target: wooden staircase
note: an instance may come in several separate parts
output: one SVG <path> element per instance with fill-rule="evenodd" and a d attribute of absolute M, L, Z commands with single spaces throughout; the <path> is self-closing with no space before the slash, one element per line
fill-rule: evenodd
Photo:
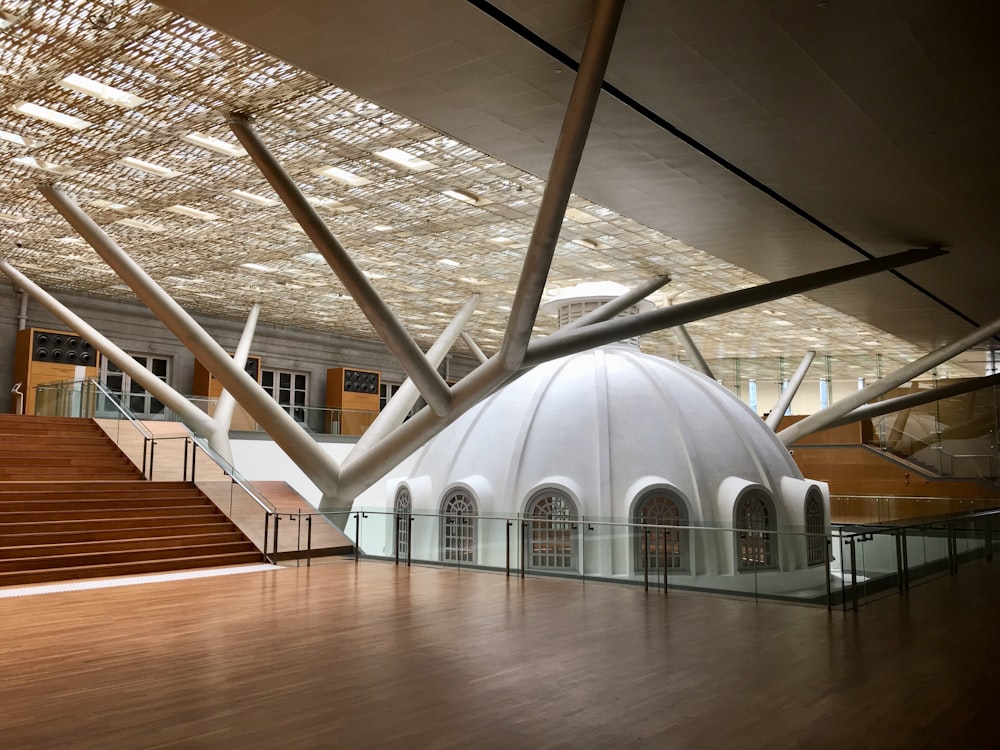
<path fill-rule="evenodd" d="M 82 419 L 0 415 L 0 586 L 261 562 L 261 553 L 201 491 L 187 482 L 148 482 L 96 423 Z"/>

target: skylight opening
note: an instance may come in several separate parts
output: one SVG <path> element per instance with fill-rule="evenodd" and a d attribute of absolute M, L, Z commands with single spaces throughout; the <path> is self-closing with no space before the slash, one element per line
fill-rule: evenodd
<path fill-rule="evenodd" d="M 13 26 L 20 22 L 20 18 L 6 11 L 0 11 L 0 30 L 4 30 Z"/>
<path fill-rule="evenodd" d="M 237 189 L 228 192 L 229 195 L 244 201 L 258 205 L 268 207 L 278 205 L 281 201 L 274 199 Z"/>
<path fill-rule="evenodd" d="M 80 170 L 53 162 L 29 156 L 15 157 L 12 161 L 18 164 L 46 171 L 63 176 L 72 176 L 78 174 Z"/>
<path fill-rule="evenodd" d="M 124 218 L 116 221 L 115 223 L 134 228 L 140 229 L 151 232 L 161 232 L 166 230 L 162 225 L 130 218 Z"/>
<path fill-rule="evenodd" d="M 599 221 L 599 217 L 594 216 L 582 210 L 574 208 L 567 208 L 565 212 L 565 217 L 573 221 L 580 223 L 587 224 Z"/>
<path fill-rule="evenodd" d="M 72 74 L 59 81 L 60 85 L 76 92 L 91 96 L 107 103 L 126 109 L 131 109 L 146 103 L 146 99 L 129 93 L 125 91 L 76 74 Z"/>
<path fill-rule="evenodd" d="M 166 210 L 182 215 L 203 220 L 215 220 L 219 218 L 218 215 L 191 207 L 180 204 L 176 204 L 166 208 Z"/>
<path fill-rule="evenodd" d="M 126 210 L 130 207 L 125 204 L 115 202 L 102 199 L 95 199 L 90 202 L 96 206 L 103 208 L 111 209 L 121 211 Z"/>
<path fill-rule="evenodd" d="M 423 172 L 434 168 L 438 165 L 398 148 L 390 148 L 375 152 L 375 155 L 388 161 L 392 162 L 412 171 Z"/>
<path fill-rule="evenodd" d="M 0 212 L 0 219 L 12 223 L 23 223 L 28 221 L 28 218 L 26 217 L 6 212 Z"/>
<path fill-rule="evenodd" d="M 323 176 L 329 177 L 341 183 L 351 186 L 360 186 L 370 184 L 371 180 L 344 169 L 337 167 L 332 166 L 316 170 L 317 173 Z"/>
<path fill-rule="evenodd" d="M 393 230 L 393 227 L 390 225 L 379 224 L 372 227 L 373 230 L 379 232 L 388 232 Z"/>
<path fill-rule="evenodd" d="M 92 123 L 77 117 L 65 114 L 52 109 L 28 102 L 24 101 L 12 105 L 11 109 L 15 112 L 59 126 L 74 130 L 82 130 L 90 127 Z"/>
<path fill-rule="evenodd" d="M 123 157 L 116 163 L 157 176 L 167 178 L 177 177 L 181 173 L 167 167 L 132 157 Z"/>
<path fill-rule="evenodd" d="M 241 267 L 251 270 L 262 272 L 271 272 L 275 270 L 270 267 L 261 264 L 253 263 L 242 263 Z"/>
<path fill-rule="evenodd" d="M 0 140 L 8 141 L 17 145 L 28 147 L 39 145 L 39 141 L 6 131 L 0 130 Z"/>
<path fill-rule="evenodd" d="M 443 191 L 443 194 L 456 200 L 472 205 L 481 205 L 487 202 L 480 196 L 472 192 L 460 189 L 448 189 Z"/>
<path fill-rule="evenodd" d="M 247 152 L 240 146 L 218 138 L 197 133 L 190 133 L 182 137 L 182 140 L 197 146 L 231 157 L 239 157 L 246 156 Z"/>
<path fill-rule="evenodd" d="M 456 267 L 460 267 L 461 263 L 452 259 L 447 258 L 443 258 L 436 261 L 441 265 L 454 268 Z"/>

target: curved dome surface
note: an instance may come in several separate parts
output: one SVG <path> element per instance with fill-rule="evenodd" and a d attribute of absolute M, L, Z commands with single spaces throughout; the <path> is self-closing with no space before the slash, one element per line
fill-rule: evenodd
<path fill-rule="evenodd" d="M 420 451 L 407 478 L 396 478 L 408 483 L 414 507 L 436 511 L 447 490 L 464 485 L 475 493 L 480 513 L 511 513 L 523 511 L 534 493 L 549 486 L 568 493 L 586 517 L 624 519 L 639 492 L 655 487 L 671 489 L 685 498 L 692 523 L 732 523 L 732 505 L 720 496 L 750 486 L 763 488 L 776 499 L 793 492 L 801 503 L 806 484 L 787 450 L 765 423 L 734 395 L 709 378 L 681 364 L 642 353 L 630 346 L 612 345 L 542 364 L 504 387 L 441 432 Z M 777 502 L 779 521 L 796 523 L 786 500 Z"/>

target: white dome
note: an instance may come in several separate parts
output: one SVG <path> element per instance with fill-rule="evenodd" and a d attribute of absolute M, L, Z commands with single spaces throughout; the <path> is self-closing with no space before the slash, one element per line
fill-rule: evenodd
<path fill-rule="evenodd" d="M 800 525 L 802 502 L 808 487 L 783 444 L 757 415 L 718 383 L 683 365 L 616 344 L 549 362 L 529 371 L 462 416 L 421 449 L 407 477 L 394 477 L 389 484 L 389 495 L 406 482 L 414 508 L 437 512 L 443 497 L 451 489 L 464 486 L 474 493 L 480 514 L 523 512 L 532 495 L 545 487 L 566 491 L 586 518 L 627 520 L 634 500 L 649 488 L 670 488 L 685 498 L 691 523 L 730 524 L 736 497 L 749 486 L 761 488 L 774 498 L 779 525 Z"/>

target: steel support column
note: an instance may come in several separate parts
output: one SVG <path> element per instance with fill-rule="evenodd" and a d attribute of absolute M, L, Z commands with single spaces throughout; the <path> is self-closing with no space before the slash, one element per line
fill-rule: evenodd
<path fill-rule="evenodd" d="M 154 280 L 125 253 L 94 221 L 63 193 L 50 185 L 40 185 L 39 189 L 46 198 L 147 306 L 210 371 L 270 436 L 318 487 L 325 495 L 336 496 L 340 471 L 337 463 L 241 368 L 237 367 L 227 352 L 214 341 L 183 308 L 159 287 Z"/>
<path fill-rule="evenodd" d="M 407 379 L 388 402 L 385 407 L 361 436 L 351 451 L 351 455 L 362 454 L 403 422 L 420 394 L 412 379 Z M 467 301 L 431 347 L 426 354 L 427 361 L 434 367 L 438 366 L 453 346 L 478 304 L 480 297 L 477 293 Z"/>
<path fill-rule="evenodd" d="M 663 275 L 642 283 L 594 309 L 550 334 L 549 338 L 563 336 L 564 332 L 608 320 L 641 301 L 647 296 L 658 290 L 671 281 L 671 276 Z"/>
<path fill-rule="evenodd" d="M 803 358 L 798 367 L 779 396 L 777 401 L 767 418 L 766 423 L 772 430 L 776 430 L 781 418 L 790 405 L 815 357 L 815 351 L 809 350 Z"/>
<path fill-rule="evenodd" d="M 677 325 L 673 329 L 678 338 L 690 356 L 695 368 L 703 374 L 714 380 L 716 379 L 710 367 L 687 330 L 684 325 Z"/>
<path fill-rule="evenodd" d="M 236 401 L 232 394 L 227 390 L 223 390 L 217 402 L 213 418 L 218 427 L 215 438 L 209 440 L 211 447 L 232 465 L 233 459 L 229 436 L 233 415 L 235 411 Z M 249 314 L 233 357 L 234 364 L 241 369 L 245 369 L 257 323 L 259 317 L 260 303 L 254 303 Z"/>
<path fill-rule="evenodd" d="M 938 248 L 920 248 L 787 279 L 650 311 L 626 318 L 617 318 L 568 332 L 560 337 L 550 336 L 530 343 L 522 367 L 531 367 L 546 361 L 640 335 L 740 309 L 862 277 L 942 255 L 947 252 Z"/>
<path fill-rule="evenodd" d="M 603 0 L 597 4 L 570 97 L 527 251 L 499 355 L 505 369 L 511 371 L 520 368 L 527 349 L 570 196 L 594 114 L 625 0 Z"/>
<path fill-rule="evenodd" d="M 461 338 L 479 362 L 481 364 L 486 362 L 488 358 L 467 332 L 463 331 L 461 334 Z"/>
<path fill-rule="evenodd" d="M 234 113 L 227 118 L 230 127 L 259 169 L 357 304 L 387 347 L 419 389 L 421 394 L 434 411 L 441 415 L 447 413 L 451 401 L 448 385 L 434 367 L 430 366 L 417 344 L 337 238 L 326 225 L 295 183 L 265 146 L 246 115 Z"/>
<path fill-rule="evenodd" d="M 965 351 L 975 344 L 1000 332 L 1000 318 L 973 331 L 965 336 L 930 353 L 913 362 L 908 364 L 881 378 L 874 383 L 835 402 L 828 407 L 810 416 L 779 432 L 778 437 L 786 446 L 809 434 L 826 428 L 836 420 L 873 399 L 886 393 Z"/>
<path fill-rule="evenodd" d="M 217 425 L 208 415 L 167 384 L 141 365 L 131 356 L 11 265 L 7 261 L 0 259 L 0 270 L 21 288 L 55 316 L 90 343 L 135 382 L 146 390 L 176 414 L 187 427 L 210 440 L 217 430 Z"/>

